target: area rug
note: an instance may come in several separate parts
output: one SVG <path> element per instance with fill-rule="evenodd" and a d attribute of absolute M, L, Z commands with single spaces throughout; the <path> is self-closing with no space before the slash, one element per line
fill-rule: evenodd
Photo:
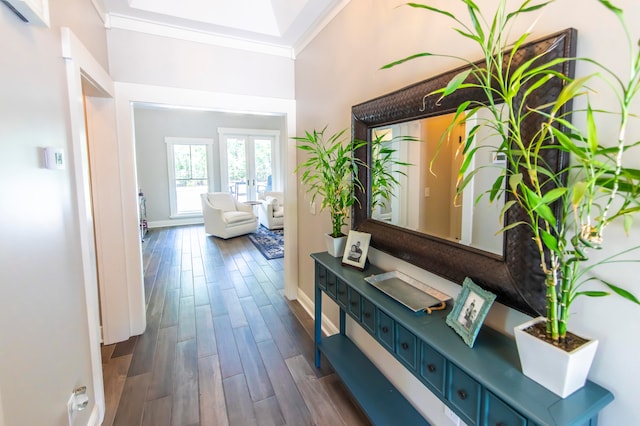
<path fill-rule="evenodd" d="M 248 234 L 248 237 L 266 259 L 270 260 L 284 257 L 284 229 L 274 230 L 270 230 L 264 226 L 260 225 L 256 233 Z"/>

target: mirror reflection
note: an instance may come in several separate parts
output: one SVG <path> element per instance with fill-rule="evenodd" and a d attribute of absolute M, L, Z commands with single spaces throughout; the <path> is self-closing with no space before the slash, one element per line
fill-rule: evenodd
<path fill-rule="evenodd" d="M 372 219 L 483 250 L 499 256 L 503 255 L 503 234 L 498 232 L 504 225 L 497 220 L 504 205 L 504 194 L 490 204 L 488 195 L 482 195 L 502 171 L 505 163 L 495 152 L 501 141 L 487 126 L 477 133 L 474 143 L 479 147 L 479 152 L 469 170 L 478 170 L 462 193 L 458 193 L 458 172 L 463 160 L 462 148 L 470 130 L 488 118 L 488 110 L 484 109 L 469 118 L 459 117 L 458 122 L 453 125 L 454 113 L 374 128 L 372 132 L 372 139 L 380 140 L 381 148 L 393 153 L 393 161 L 387 161 L 388 172 L 393 174 L 398 182 L 391 197 L 385 198 L 373 191 L 370 214 Z M 374 148 L 372 155 L 375 161 L 378 150 Z"/>

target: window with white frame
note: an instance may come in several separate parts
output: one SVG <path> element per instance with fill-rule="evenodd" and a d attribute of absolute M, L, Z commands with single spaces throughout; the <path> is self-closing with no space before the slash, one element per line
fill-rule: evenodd
<path fill-rule="evenodd" d="M 170 185 L 169 190 L 172 217 L 202 214 L 200 194 L 208 192 L 210 186 L 211 172 L 210 166 L 211 162 L 213 139 L 201 138 L 183 138 L 167 137 L 165 140 L 167 147 L 168 171 Z"/>

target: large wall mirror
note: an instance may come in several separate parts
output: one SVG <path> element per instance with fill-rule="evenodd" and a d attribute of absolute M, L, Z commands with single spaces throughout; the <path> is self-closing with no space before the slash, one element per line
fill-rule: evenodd
<path fill-rule="evenodd" d="M 490 204 L 485 197 L 476 202 L 479 194 L 487 189 L 486 184 L 495 180 L 489 175 L 477 175 L 473 184 L 457 197 L 455 184 L 460 158 L 455 155 L 457 144 L 465 138 L 470 123 L 456 125 L 447 142 L 442 144 L 436 162 L 432 163 L 431 158 L 443 132 L 450 124 L 458 105 L 469 99 L 483 101 L 483 92 L 472 90 L 459 91 L 439 102 L 436 96 L 424 96 L 444 86 L 464 68 L 459 68 L 354 106 L 352 110 L 352 138 L 366 140 L 382 140 L 392 148 L 400 161 L 408 163 L 397 176 L 400 183 L 391 200 L 377 200 L 372 197 L 370 169 L 360 168 L 359 177 L 366 191 L 357 191 L 358 202 L 352 214 L 353 228 L 372 235 L 371 246 L 460 284 L 468 276 L 485 288 L 495 293 L 501 303 L 531 315 L 544 314 L 545 298 L 544 278 L 539 271 L 538 257 L 527 228 L 521 226 L 496 234 L 503 225 L 524 219 L 523 213 L 512 207 L 505 216 L 505 224 L 498 223 L 498 217 L 504 200 Z M 568 29 L 527 44 L 520 49 L 513 68 L 545 52 L 544 59 L 575 56 L 576 30 Z M 536 92 L 536 107 L 554 101 L 562 88 L 562 82 L 555 78 Z M 499 174 L 500 158 L 487 150 L 486 155 L 476 157 L 476 167 L 492 165 L 487 169 Z M 568 157 L 557 150 L 545 150 L 545 160 L 559 170 L 567 166 Z M 374 155 L 371 143 L 356 151 L 355 155 L 370 166 Z M 573 76 L 573 61 L 568 61 L 557 68 L 565 75 Z M 533 134 L 540 125 L 539 121 L 531 120 L 525 124 L 524 133 Z"/>

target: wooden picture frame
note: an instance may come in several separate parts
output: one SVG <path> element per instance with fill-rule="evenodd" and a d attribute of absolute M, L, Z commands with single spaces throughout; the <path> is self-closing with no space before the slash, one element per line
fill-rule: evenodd
<path fill-rule="evenodd" d="M 371 234 L 352 230 L 350 230 L 348 236 L 342 260 L 342 264 L 354 267 L 360 270 L 364 270 L 366 265 L 367 255 L 371 238 Z"/>
<path fill-rule="evenodd" d="M 458 333 L 469 347 L 473 347 L 477 335 L 492 304 L 496 297 L 496 295 L 488 291 L 484 290 L 467 277 L 464 279 L 462 290 L 456 300 L 453 308 L 446 318 L 446 323 Z"/>

